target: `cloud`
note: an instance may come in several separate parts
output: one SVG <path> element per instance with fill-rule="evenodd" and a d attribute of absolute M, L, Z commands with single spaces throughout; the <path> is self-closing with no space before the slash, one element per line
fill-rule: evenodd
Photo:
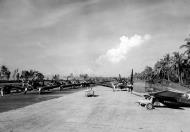
<path fill-rule="evenodd" d="M 126 58 L 127 53 L 133 48 L 138 46 L 142 44 L 146 41 L 150 39 L 152 37 L 148 34 L 147 34 L 143 36 L 137 35 L 135 33 L 135 35 L 130 38 L 129 38 L 126 36 L 124 36 L 120 37 L 120 43 L 118 47 L 116 48 L 109 49 L 106 53 L 100 56 L 99 57 L 97 60 L 98 63 L 101 64 L 106 61 L 113 63 L 118 63 Z"/>

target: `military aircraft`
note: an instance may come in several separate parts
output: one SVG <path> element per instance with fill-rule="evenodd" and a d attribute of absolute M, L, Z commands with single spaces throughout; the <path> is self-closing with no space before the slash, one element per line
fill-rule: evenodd
<path fill-rule="evenodd" d="M 20 92 L 25 91 L 23 90 L 25 89 L 20 86 L 6 85 L 5 86 L 1 86 L 0 88 L 1 94 L 2 97 L 4 94 L 10 94 L 12 92 Z"/>
<path fill-rule="evenodd" d="M 9 94 L 14 91 L 19 92 L 24 92 L 25 95 L 28 91 L 37 90 L 39 94 L 40 94 L 45 91 L 49 91 L 49 90 L 58 88 L 61 91 L 65 89 L 72 88 L 86 87 L 91 86 L 89 85 L 94 83 L 90 82 L 80 82 L 75 80 L 75 81 L 66 80 L 58 81 L 52 80 L 54 81 L 45 81 L 39 82 L 41 81 L 37 81 L 31 80 L 33 81 L 29 81 L 14 83 L 16 82 L 1 83 L 0 86 L 0 90 L 1 96 L 6 95 L 4 94 Z"/>
<path fill-rule="evenodd" d="M 51 89 L 57 88 L 61 86 L 62 85 L 57 84 L 57 85 L 46 86 L 42 87 L 38 87 L 38 91 L 40 95 L 42 92 L 43 91 L 47 91 L 45 90 L 49 91 Z"/>
<path fill-rule="evenodd" d="M 82 86 L 82 87 L 86 87 L 90 86 L 91 83 L 87 82 L 72 81 L 65 81 L 61 83 L 62 82 L 56 81 L 58 82 L 54 82 L 51 84 L 46 86 L 40 87 L 38 87 L 38 91 L 40 95 L 43 91 L 47 91 L 48 90 L 49 91 L 51 89 L 59 88 L 60 90 L 61 91 L 65 89 L 72 88 L 73 89 L 78 88 Z"/>
<path fill-rule="evenodd" d="M 175 108 L 190 106 L 190 91 L 186 92 L 176 91 L 178 90 L 167 89 L 169 90 L 166 90 L 158 92 L 151 93 L 144 95 L 145 99 L 146 100 L 139 100 L 138 103 L 142 106 L 144 106 L 149 110 L 153 109 L 155 106 L 166 105 L 164 106 Z"/>
<path fill-rule="evenodd" d="M 133 68 L 131 74 L 130 79 L 122 78 L 120 74 L 119 75 L 119 79 L 118 77 L 117 83 L 113 83 L 112 81 L 111 85 L 115 92 L 115 90 L 118 90 L 127 91 L 132 92 L 133 90 Z"/>
<path fill-rule="evenodd" d="M 10 82 L 6 82 L 0 83 L 0 87 L 1 95 L 2 96 L 5 94 L 9 94 L 13 92 L 20 92 L 24 91 L 24 87 L 23 89 L 21 82 L 17 82 L 9 81 Z"/>

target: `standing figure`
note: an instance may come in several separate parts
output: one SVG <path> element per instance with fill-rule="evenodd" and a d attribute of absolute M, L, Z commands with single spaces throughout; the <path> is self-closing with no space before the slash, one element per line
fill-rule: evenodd
<path fill-rule="evenodd" d="M 133 85 L 131 84 L 129 84 L 129 87 L 131 94 L 133 90 Z"/>
<path fill-rule="evenodd" d="M 4 96 L 4 88 L 2 86 L 1 91 L 1 96 Z"/>
<path fill-rule="evenodd" d="M 29 81 L 29 79 L 25 85 L 24 95 L 25 94 L 26 94 L 28 90 L 29 85 L 30 87 Z"/>
<path fill-rule="evenodd" d="M 114 93 L 115 91 L 115 86 L 112 81 L 111 83 L 113 90 Z"/>

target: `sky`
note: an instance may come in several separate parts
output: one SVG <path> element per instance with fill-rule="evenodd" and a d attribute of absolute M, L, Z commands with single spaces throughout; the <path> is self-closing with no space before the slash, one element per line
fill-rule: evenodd
<path fill-rule="evenodd" d="M 129 77 L 132 67 L 136 73 L 142 71 L 147 65 L 151 66 L 163 56 L 167 53 L 171 53 L 175 51 L 180 51 L 179 46 L 184 44 L 184 40 L 190 33 L 190 0 L 0 0 L 0 65 L 5 64 L 12 70 L 16 68 L 23 69 L 34 69 L 42 72 L 46 74 L 63 74 L 67 75 L 71 73 L 75 74 L 86 73 L 91 75 L 112 76 L 120 75 Z"/>

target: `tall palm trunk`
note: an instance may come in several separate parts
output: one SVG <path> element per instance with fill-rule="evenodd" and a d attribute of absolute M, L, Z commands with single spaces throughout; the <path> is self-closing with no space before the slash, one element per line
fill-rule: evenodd
<path fill-rule="evenodd" d="M 168 81 L 170 81 L 170 76 L 168 71 L 167 76 Z"/>
<path fill-rule="evenodd" d="M 179 68 L 178 70 L 178 80 L 181 85 L 181 74 Z"/>
<path fill-rule="evenodd" d="M 183 84 L 183 79 L 181 71 L 179 74 L 180 76 L 180 84 Z"/>

